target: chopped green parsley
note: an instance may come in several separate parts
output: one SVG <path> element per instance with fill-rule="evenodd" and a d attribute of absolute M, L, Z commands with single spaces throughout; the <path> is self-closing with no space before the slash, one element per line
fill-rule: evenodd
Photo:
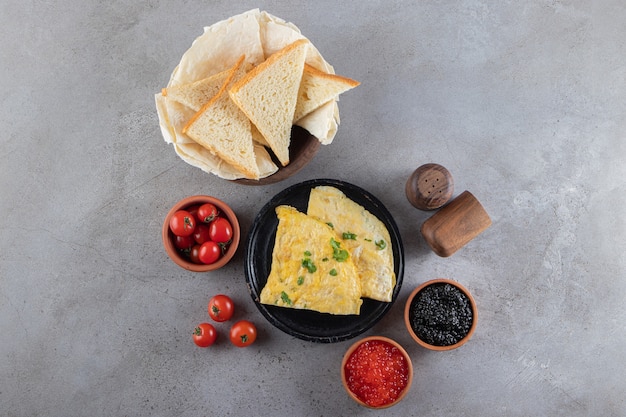
<path fill-rule="evenodd" d="M 306 258 L 302 260 L 302 267 L 306 268 L 307 269 L 309 273 L 314 273 L 317 269 L 311 259 L 307 258 Z"/>
<path fill-rule="evenodd" d="M 281 297 L 282 301 L 288 305 L 291 305 L 292 303 L 292 302 L 289 297 L 287 293 L 283 291 L 281 293 Z"/>
<path fill-rule="evenodd" d="M 341 249 L 340 243 L 338 242 L 333 238 L 331 238 L 331 242 L 330 242 L 333 249 L 333 257 L 336 261 L 340 262 L 344 262 L 348 259 L 349 255 L 348 251 L 344 249 Z"/>
<path fill-rule="evenodd" d="M 330 270 L 329 273 L 332 276 L 337 276 L 337 273 L 338 275 L 336 268 L 335 270 L 334 268 Z"/>

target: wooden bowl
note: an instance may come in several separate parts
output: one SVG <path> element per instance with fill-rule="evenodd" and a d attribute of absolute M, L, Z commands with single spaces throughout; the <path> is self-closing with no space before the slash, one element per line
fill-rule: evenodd
<path fill-rule="evenodd" d="M 422 284 L 413 290 L 406 301 L 404 315 L 404 319 L 406 327 L 413 340 L 423 347 L 435 351 L 445 351 L 455 349 L 465 344 L 472 336 L 477 325 L 478 317 L 476 304 L 474 299 L 467 289 L 457 282 L 449 279 L 440 278 L 428 281 Z M 463 337 L 459 339 L 457 336 L 457 343 L 445 344 L 432 344 L 420 338 L 417 331 L 413 328 L 411 316 L 411 312 L 413 308 L 413 303 L 419 293 L 423 290 L 433 285 L 442 286 L 448 283 L 464 296 L 471 308 L 471 325 Z"/>
<path fill-rule="evenodd" d="M 290 146 L 289 150 L 290 162 L 287 166 L 282 167 L 279 161 L 274 158 L 274 161 L 279 168 L 277 172 L 267 177 L 258 180 L 248 179 L 241 179 L 233 180 L 233 182 L 246 185 L 266 185 L 275 183 L 286 179 L 297 173 L 311 161 L 320 148 L 320 141 L 306 130 L 298 126 L 293 126 Z"/>
<path fill-rule="evenodd" d="M 167 214 L 164 220 L 162 228 L 162 239 L 165 250 L 169 257 L 180 267 L 193 272 L 206 272 L 216 270 L 227 264 L 232 258 L 236 252 L 240 241 L 240 228 L 238 220 L 232 209 L 224 202 L 214 197 L 203 195 L 198 195 L 185 198 L 176 203 Z M 216 206 L 220 214 L 228 219 L 233 229 L 233 236 L 227 250 L 222 257 L 212 264 L 197 264 L 192 262 L 175 247 L 173 242 L 174 236 L 169 227 L 170 218 L 176 211 L 205 203 L 211 203 Z"/>
<path fill-rule="evenodd" d="M 402 346 L 394 340 L 381 336 L 370 336 L 362 339 L 352 344 L 344 355 L 341 366 L 341 377 L 343 386 L 350 397 L 359 404 L 365 407 L 375 409 L 381 409 L 390 407 L 400 402 L 406 395 L 409 391 L 413 380 L 413 368 L 410 356 Z M 405 384 L 400 393 L 393 401 L 378 405 L 366 402 L 367 399 L 362 398 L 353 391 L 352 385 L 347 375 L 346 366 L 349 363 L 352 356 L 359 348 L 367 342 L 382 342 L 384 345 L 393 349 L 393 354 L 398 354 L 403 357 L 406 365 L 406 379 Z M 363 368 L 365 372 L 372 371 L 371 367 L 367 366 Z M 379 376 L 384 372 L 381 369 L 374 373 Z M 374 378 L 370 374 L 366 381 L 371 382 Z"/>

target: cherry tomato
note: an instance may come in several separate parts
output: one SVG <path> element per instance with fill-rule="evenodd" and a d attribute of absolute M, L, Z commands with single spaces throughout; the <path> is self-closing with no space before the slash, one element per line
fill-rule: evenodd
<path fill-rule="evenodd" d="M 195 218 L 186 210 L 179 210 L 174 213 L 170 220 L 169 226 L 171 230 L 175 235 L 180 236 L 187 236 L 191 235 L 194 231 L 196 224 Z"/>
<path fill-rule="evenodd" d="M 254 324 L 246 320 L 241 320 L 236 323 L 231 327 L 230 334 L 230 339 L 233 344 L 238 347 L 245 347 L 251 345 L 256 340 L 257 334 L 257 330 Z"/>
<path fill-rule="evenodd" d="M 230 223 L 227 219 L 222 217 L 217 217 L 210 225 L 210 237 L 212 241 L 219 243 L 225 243 L 229 242 L 232 238 L 233 232 L 232 227 Z"/>
<path fill-rule="evenodd" d="M 200 246 L 202 245 L 197 245 L 197 244 L 192 246 L 190 251 L 189 252 L 189 257 L 192 263 L 200 264 L 202 263 L 200 260 L 199 256 Z"/>
<path fill-rule="evenodd" d="M 199 205 L 192 205 L 194 206 L 187 207 L 185 210 L 189 212 L 196 220 L 196 224 L 200 222 L 198 215 L 198 213 Z"/>
<path fill-rule="evenodd" d="M 220 246 L 215 242 L 211 241 L 208 241 L 200 245 L 198 256 L 201 263 L 206 264 L 212 264 L 218 260 L 221 257 L 222 253 Z"/>
<path fill-rule="evenodd" d="M 214 204 L 210 203 L 205 203 L 198 208 L 198 218 L 201 222 L 208 223 L 212 222 L 218 216 L 218 212 L 217 208 Z"/>
<path fill-rule="evenodd" d="M 196 345 L 203 348 L 211 346 L 215 341 L 217 337 L 217 332 L 212 324 L 206 323 L 201 323 L 194 329 L 193 336 L 193 340 Z"/>
<path fill-rule="evenodd" d="M 219 294 L 214 296 L 209 300 L 208 307 L 208 312 L 210 317 L 214 320 L 218 322 L 223 322 L 229 320 L 233 316 L 234 310 L 234 304 L 231 298 L 223 294 Z"/>
<path fill-rule="evenodd" d="M 195 243 L 194 239 L 191 235 L 189 236 L 174 236 L 174 245 L 177 249 L 181 250 L 186 251 L 190 250 L 191 248 Z"/>
<path fill-rule="evenodd" d="M 197 223 L 195 230 L 193 234 L 193 239 L 196 243 L 201 244 L 202 244 L 210 240 L 210 229 L 208 225 L 203 223 L 199 223 L 198 225 Z"/>

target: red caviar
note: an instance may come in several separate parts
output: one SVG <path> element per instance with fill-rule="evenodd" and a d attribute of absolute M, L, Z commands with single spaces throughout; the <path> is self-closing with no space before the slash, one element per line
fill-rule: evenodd
<path fill-rule="evenodd" d="M 381 407 L 392 403 L 397 400 L 407 386 L 409 374 L 409 366 L 405 357 L 399 349 L 386 341 L 376 340 L 369 340 L 359 345 L 349 357 L 345 364 L 344 370 L 348 387 L 359 399 L 369 406 L 374 407 Z"/>

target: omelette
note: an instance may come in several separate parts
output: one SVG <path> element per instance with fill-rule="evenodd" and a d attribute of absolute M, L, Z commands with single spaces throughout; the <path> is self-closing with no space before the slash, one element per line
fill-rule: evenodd
<path fill-rule="evenodd" d="M 354 263 L 349 252 L 344 246 L 344 242 L 328 224 L 305 214 L 290 206 L 282 205 L 275 209 L 279 221 L 272 256 L 271 270 L 266 283 L 260 294 L 260 303 L 296 309 L 304 309 L 337 315 L 359 314 L 362 303 L 360 280 Z"/>
<path fill-rule="evenodd" d="M 360 278 L 362 297 L 385 302 L 391 302 L 396 279 L 391 241 L 388 230 L 380 220 L 360 205 L 350 199 L 339 189 L 329 186 L 319 186 L 311 190 L 309 198 L 307 214 L 331 225 L 341 239 L 341 245 L 348 249 L 352 257 Z"/>

